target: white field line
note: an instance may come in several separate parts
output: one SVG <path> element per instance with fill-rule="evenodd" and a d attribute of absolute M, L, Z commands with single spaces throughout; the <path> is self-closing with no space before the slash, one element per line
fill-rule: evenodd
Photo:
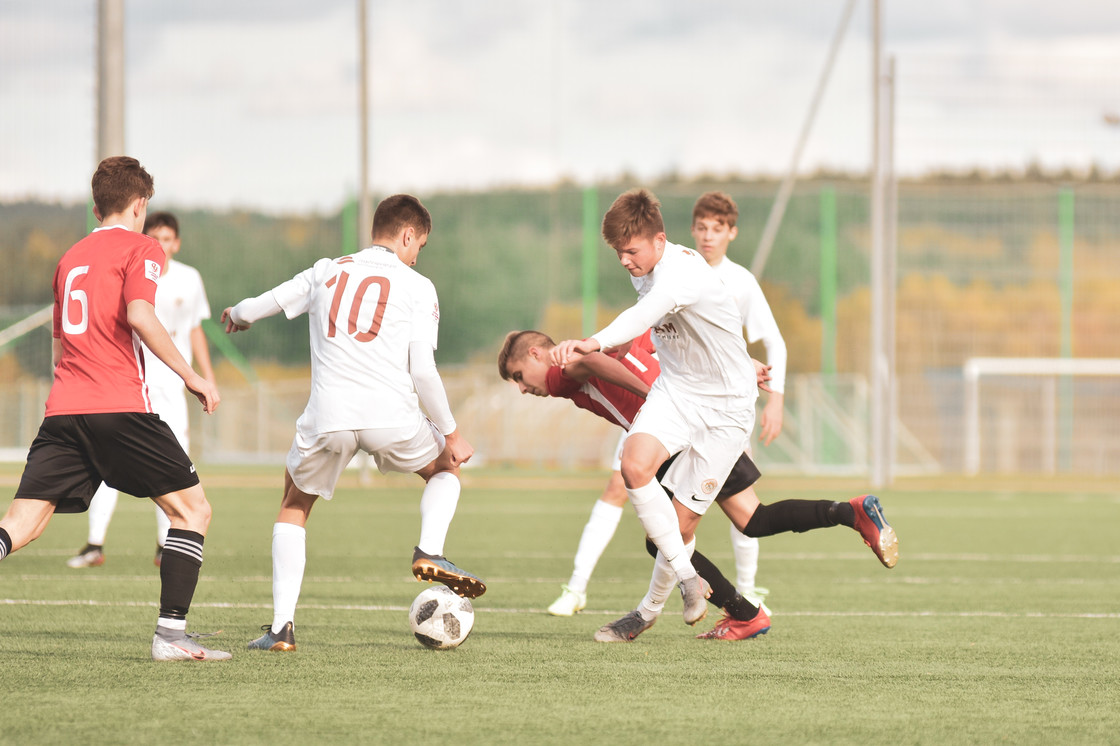
<path fill-rule="evenodd" d="M 1008 612 L 878 611 L 781 611 L 779 616 L 800 617 L 956 618 L 1055 618 L 1078 619 L 1120 619 L 1120 613 L 1079 613 L 1063 614 L 1031 612 L 1022 613 Z M 77 600 L 0 599 L 0 605 L 53 607 L 72 606 L 123 608 L 156 608 L 157 604 L 144 602 Z M 320 604 L 300 604 L 298 608 L 306 610 L 378 612 L 404 612 L 408 610 L 407 606 L 387 605 Z M 261 603 L 196 603 L 191 606 L 197 608 L 271 610 L 271 604 Z M 545 609 L 523 608 L 494 608 L 478 607 L 487 613 L 516 614 L 546 614 Z M 585 610 L 580 615 L 616 616 L 627 612 L 619 610 Z"/>
<path fill-rule="evenodd" d="M 908 553 L 904 551 L 901 559 L 905 561 L 962 562 L 1045 563 L 1120 564 L 1120 555 L 1098 554 L 1089 555 L 1043 554 L 942 553 Z M 764 551 L 761 556 L 767 560 L 784 561 L 866 561 L 870 555 L 868 550 L 845 552 L 778 552 Z M 501 560 L 508 559 L 531 560 L 571 560 L 573 553 L 525 552 L 472 554 L 473 560 Z M 73 556 L 71 551 L 53 550 L 21 550 L 18 556 Z M 613 559 L 626 560 L 649 559 L 649 555 L 643 552 L 626 552 L 611 555 Z M 725 550 L 704 552 L 711 560 L 729 560 L 732 554 Z M 86 570 L 74 571 L 71 577 L 79 577 L 79 573 L 89 573 L 89 577 L 100 570 Z M 120 557 L 151 557 L 147 554 L 142 555 L 123 552 Z M 236 551 L 223 552 L 219 550 L 215 553 L 221 556 L 236 556 Z M 207 556 L 213 555 L 208 547 Z"/>

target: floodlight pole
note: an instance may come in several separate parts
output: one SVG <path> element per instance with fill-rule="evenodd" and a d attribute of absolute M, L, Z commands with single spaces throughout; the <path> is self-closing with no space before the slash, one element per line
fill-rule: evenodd
<path fill-rule="evenodd" d="M 125 76 L 124 43 L 124 0 L 98 0 L 98 12 L 97 75 L 97 149 L 96 156 L 98 163 L 108 156 L 125 155 L 125 101 L 124 80 Z"/>
<path fill-rule="evenodd" d="M 359 179 L 357 247 L 352 247 L 356 250 L 371 244 L 372 207 L 369 190 L 369 130 L 368 79 L 367 0 L 358 0 L 359 94 Z"/>

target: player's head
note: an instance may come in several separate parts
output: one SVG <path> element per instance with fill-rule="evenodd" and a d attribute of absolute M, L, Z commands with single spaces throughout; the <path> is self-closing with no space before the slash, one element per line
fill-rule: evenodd
<path fill-rule="evenodd" d="M 639 277 L 650 272 L 662 256 L 667 239 L 659 201 L 649 190 L 640 188 L 625 192 L 616 199 L 605 215 L 602 224 L 602 234 L 607 243 L 615 250 L 622 264 L 632 276 Z"/>
<path fill-rule="evenodd" d="M 379 203 L 374 213 L 372 223 L 372 239 L 374 243 L 393 249 L 406 264 L 414 265 L 417 256 L 426 243 L 432 228 L 432 223 L 430 213 L 415 196 L 404 194 L 398 194 L 386 198 Z"/>
<path fill-rule="evenodd" d="M 538 331 L 528 330 L 509 332 L 498 355 L 498 368 L 502 379 L 517 382 L 520 392 L 543 397 L 548 397 L 547 372 L 552 365 L 549 359 L 549 351 L 555 346 L 555 342 L 548 336 Z"/>
<path fill-rule="evenodd" d="M 703 193 L 696 202 L 693 209 L 691 231 L 697 249 L 709 264 L 718 264 L 726 254 L 730 243 L 737 235 L 738 208 L 733 199 L 725 193 L 716 191 Z"/>
<path fill-rule="evenodd" d="M 143 229 L 145 234 L 158 240 L 168 260 L 180 250 L 179 225 L 177 218 L 170 212 L 156 212 L 147 215 Z"/>
<path fill-rule="evenodd" d="M 91 185 L 96 215 L 101 219 L 124 212 L 137 199 L 149 200 L 154 194 L 154 179 L 135 158 L 124 156 L 114 156 L 105 159 L 100 162 L 92 178 Z M 146 212 L 146 202 L 143 207 Z"/>

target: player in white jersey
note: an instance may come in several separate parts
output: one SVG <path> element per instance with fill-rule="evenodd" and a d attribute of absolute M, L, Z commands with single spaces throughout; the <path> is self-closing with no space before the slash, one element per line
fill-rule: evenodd
<path fill-rule="evenodd" d="M 158 240 L 166 255 L 166 262 L 157 284 L 155 299 L 155 314 L 167 330 L 174 344 L 187 363 L 195 365 L 205 380 L 215 382 L 209 351 L 201 323 L 211 315 L 201 275 L 196 269 L 172 259 L 181 249 L 178 219 L 168 211 L 149 214 L 144 225 L 144 233 Z M 145 379 L 152 408 L 169 426 L 184 450 L 189 453 L 189 422 L 186 395 L 182 379 L 145 347 Z M 89 527 L 86 545 L 66 563 L 73 568 L 100 566 L 105 562 L 104 543 L 118 497 L 118 491 L 102 483 L 95 493 L 89 507 Z M 157 544 L 153 561 L 156 566 L 160 566 L 170 521 L 162 509 L 155 505 L 157 529 Z"/>
<path fill-rule="evenodd" d="M 317 497 L 330 500 L 341 472 L 360 449 L 372 456 L 380 471 L 415 472 L 427 482 L 420 501 L 421 530 L 411 569 L 417 579 L 442 582 L 460 595 L 472 598 L 485 593 L 485 583 L 444 558 L 444 543 L 460 495 L 459 468 L 473 455 L 473 448 L 459 432 L 434 360 L 439 320 L 438 296 L 432 283 L 412 268 L 432 229 L 427 209 L 411 195 L 395 195 L 379 203 L 373 218 L 372 247 L 338 259 L 322 259 L 296 277 L 255 298 L 246 299 L 221 314 L 228 333 L 245 330 L 260 319 L 283 312 L 290 319 L 307 312 L 309 318 L 312 378 L 309 402 L 296 424 L 296 433 L 286 461 L 285 492 L 272 536 L 274 621 L 262 627 L 264 634 L 249 644 L 249 649 L 294 651 L 294 616 L 306 562 L 306 522 Z"/>
<path fill-rule="evenodd" d="M 787 348 L 771 309 L 756 278 L 749 270 L 726 257 L 729 245 L 737 236 L 738 207 L 730 196 L 721 192 L 706 192 L 699 197 L 693 207 L 691 231 L 696 249 L 716 271 L 734 296 L 742 317 L 747 340 L 751 345 L 761 341 L 766 351 L 766 362 L 771 367 L 768 398 L 759 418 L 760 442 L 768 446 L 780 433 L 782 428 L 787 355 Z M 759 539 L 743 534 L 732 524 L 730 530 L 737 572 L 736 587 L 744 595 L 759 604 L 769 591 L 756 585 L 759 551 Z"/>
<path fill-rule="evenodd" d="M 693 625 L 706 615 L 707 588 L 689 561 L 696 526 L 747 445 L 753 425 L 757 384 L 741 331 L 741 316 L 728 289 L 697 252 L 668 242 L 658 200 L 648 190 L 640 189 L 621 194 L 604 217 L 602 234 L 630 275 L 640 300 L 605 328 L 585 340 L 567 340 L 554 347 L 552 361 L 563 366 L 580 355 L 621 344 L 651 328 L 662 371 L 631 428 L 622 452 L 621 469 L 629 498 L 648 536 L 659 549 L 649 596 L 662 603 L 678 580 L 685 600 L 684 619 Z M 636 610 L 600 630 L 595 639 L 631 640 L 657 618 Z M 655 477 L 659 468 L 671 455 L 680 453 L 661 481 L 675 496 L 671 503 Z"/>

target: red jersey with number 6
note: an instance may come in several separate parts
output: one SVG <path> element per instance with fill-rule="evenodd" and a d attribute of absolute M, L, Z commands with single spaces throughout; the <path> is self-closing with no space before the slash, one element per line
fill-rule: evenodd
<path fill-rule="evenodd" d="M 54 370 L 54 381 L 46 403 L 46 415 L 128 412 L 152 412 L 144 375 L 144 359 L 140 340 L 128 323 L 126 311 L 128 303 L 134 300 L 145 300 L 154 304 L 156 288 L 165 254 L 155 239 L 119 226 L 98 228 L 66 252 L 59 262 L 54 277 L 54 317 L 53 336 L 61 342 L 61 356 Z"/>
<path fill-rule="evenodd" d="M 553 366 L 548 371 L 546 380 L 549 396 L 571 399 L 575 405 L 592 412 L 628 430 L 645 400 L 628 390 L 594 377 L 582 383 L 567 377 L 560 366 Z M 618 357 L 619 361 L 645 383 L 651 385 L 660 373 L 660 368 L 648 329 L 642 336 L 634 340 L 626 352 Z"/>

